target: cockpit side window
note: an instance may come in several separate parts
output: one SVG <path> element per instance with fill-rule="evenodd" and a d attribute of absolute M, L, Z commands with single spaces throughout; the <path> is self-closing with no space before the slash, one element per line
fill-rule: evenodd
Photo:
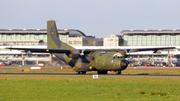
<path fill-rule="evenodd" d="M 117 58 L 116 54 L 114 57 L 113 55 L 113 59 L 116 59 Z"/>
<path fill-rule="evenodd" d="M 118 58 L 123 58 L 119 56 L 118 56 Z"/>

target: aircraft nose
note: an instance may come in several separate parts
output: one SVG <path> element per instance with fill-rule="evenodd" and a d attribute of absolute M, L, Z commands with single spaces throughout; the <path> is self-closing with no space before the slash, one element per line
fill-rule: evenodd
<path fill-rule="evenodd" d="M 126 61 L 127 60 L 122 60 L 120 63 L 120 68 L 121 66 L 122 70 L 126 69 L 128 65 Z"/>

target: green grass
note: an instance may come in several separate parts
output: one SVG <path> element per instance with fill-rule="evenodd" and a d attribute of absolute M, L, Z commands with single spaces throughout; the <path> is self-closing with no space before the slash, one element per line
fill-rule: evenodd
<path fill-rule="evenodd" d="M 176 100 L 174 101 L 180 100 L 180 79 L 178 78 L 144 78 L 146 77 L 138 78 L 127 78 L 105 77 L 101 77 L 97 80 L 93 80 L 92 77 L 88 77 L 80 76 L 82 77 L 77 77 L 51 76 L 0 76 L 0 100 L 3 101 L 30 101 L 28 100 L 35 101 L 33 100 L 40 101 L 76 101 L 120 101 L 118 100 L 127 101 L 133 101 L 131 100 L 140 101 L 138 100 L 145 101 L 153 101 Z"/>

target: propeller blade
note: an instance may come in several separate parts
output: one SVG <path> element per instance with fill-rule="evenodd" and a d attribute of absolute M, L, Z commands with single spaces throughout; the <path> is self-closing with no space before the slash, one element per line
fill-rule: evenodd
<path fill-rule="evenodd" d="M 76 67 L 81 68 L 82 66 L 82 58 L 80 57 L 76 60 L 75 65 Z"/>

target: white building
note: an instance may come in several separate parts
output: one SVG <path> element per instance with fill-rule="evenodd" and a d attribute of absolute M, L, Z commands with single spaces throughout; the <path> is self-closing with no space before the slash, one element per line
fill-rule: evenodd
<path fill-rule="evenodd" d="M 123 41 L 121 36 L 120 35 L 112 34 L 111 33 L 110 37 L 104 37 L 103 40 L 103 46 L 111 46 L 109 47 L 114 46 L 120 46 L 120 42 L 121 44 L 122 42 Z"/>

